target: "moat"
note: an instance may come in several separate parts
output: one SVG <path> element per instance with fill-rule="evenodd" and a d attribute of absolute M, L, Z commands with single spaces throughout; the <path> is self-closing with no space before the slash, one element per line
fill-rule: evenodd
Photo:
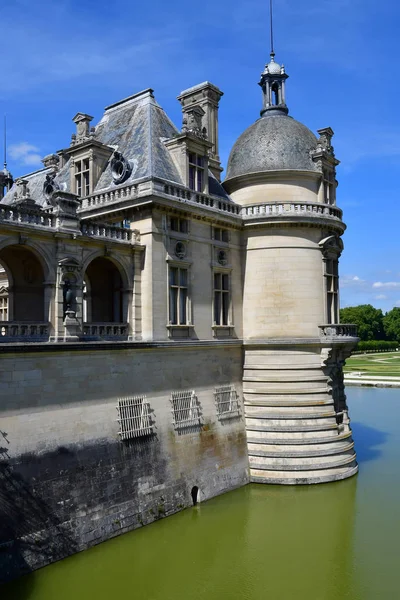
<path fill-rule="evenodd" d="M 135 597 L 147 600 L 264 600 L 268 598 L 275 600 L 377 600 L 389 600 L 399 597 L 400 573 L 398 568 L 400 528 L 398 513 L 400 489 L 399 467 L 400 457 L 400 391 L 393 389 L 347 388 L 347 396 L 360 470 L 356 477 L 336 483 L 297 487 L 249 485 L 117 538 L 45 568 L 2 588 L 1 598 L 5 600 L 107 600 L 118 597 Z"/>

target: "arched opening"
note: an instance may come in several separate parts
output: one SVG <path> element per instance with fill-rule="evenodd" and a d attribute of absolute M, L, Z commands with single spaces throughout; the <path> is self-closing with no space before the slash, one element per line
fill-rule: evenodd
<path fill-rule="evenodd" d="M 84 301 L 83 312 L 86 322 L 109 323 L 120 323 L 125 321 L 123 307 L 122 294 L 123 284 L 121 275 L 118 269 L 112 261 L 104 257 L 98 257 L 93 260 L 86 269 L 84 280 L 83 301 Z"/>
<path fill-rule="evenodd" d="M 45 316 L 44 274 L 42 266 L 39 260 L 33 252 L 22 245 L 12 245 L 4 248 L 0 251 L 0 266 L 3 268 L 0 271 L 0 286 L 4 286 L 7 284 L 8 293 L 7 304 L 7 321 L 20 322 L 44 322 Z"/>
<path fill-rule="evenodd" d="M 6 269 L 4 265 L 0 263 L 0 321 L 9 321 L 9 291 L 10 285 Z"/>
<path fill-rule="evenodd" d="M 199 490 L 198 486 L 193 486 L 191 491 L 191 495 L 193 504 L 193 506 L 196 506 L 199 500 Z"/>

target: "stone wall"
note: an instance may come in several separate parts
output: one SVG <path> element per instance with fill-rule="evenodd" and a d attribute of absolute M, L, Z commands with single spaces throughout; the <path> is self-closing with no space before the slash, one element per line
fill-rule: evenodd
<path fill-rule="evenodd" d="M 234 384 L 242 406 L 242 347 L 236 342 L 191 343 L 129 344 L 41 345 L 25 347 L 23 353 L 15 346 L 3 347 L 0 365 L 0 490 L 0 580 L 8 579 L 175 512 L 192 504 L 191 490 L 196 485 L 199 489 L 199 500 L 205 500 L 248 482 L 248 465 L 242 407 L 238 417 L 218 421 L 214 393 L 215 385 Z M 146 393 L 153 425 L 153 435 L 121 442 L 116 408 L 118 398 Z M 200 408 L 200 425 L 184 429 L 174 429 L 171 402 L 171 390 L 195 390 Z"/>

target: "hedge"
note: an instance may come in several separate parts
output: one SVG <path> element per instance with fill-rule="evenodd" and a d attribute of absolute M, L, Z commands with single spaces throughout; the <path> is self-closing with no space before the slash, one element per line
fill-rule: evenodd
<path fill-rule="evenodd" d="M 396 351 L 399 349 L 400 343 L 396 341 L 389 341 L 373 340 L 368 341 L 360 341 L 353 352 L 353 354 L 359 353 L 378 352 L 383 352 Z"/>

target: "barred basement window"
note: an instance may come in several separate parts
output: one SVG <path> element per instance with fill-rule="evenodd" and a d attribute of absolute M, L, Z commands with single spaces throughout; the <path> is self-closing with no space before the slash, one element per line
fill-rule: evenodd
<path fill-rule="evenodd" d="M 214 393 L 217 411 L 218 420 L 219 419 L 234 417 L 239 415 L 239 403 L 237 394 L 234 386 L 231 384 L 218 387 L 216 387 Z"/>
<path fill-rule="evenodd" d="M 200 413 L 196 393 L 192 390 L 185 391 L 178 391 L 172 392 L 171 397 L 173 420 L 175 428 L 180 428 L 198 425 L 200 424 Z"/>
<path fill-rule="evenodd" d="M 146 396 L 142 395 L 119 399 L 117 408 L 118 412 L 118 421 L 120 425 L 119 435 L 121 436 L 121 440 L 131 439 L 152 434 L 152 427 L 149 412 L 149 404 L 146 399 Z"/>

